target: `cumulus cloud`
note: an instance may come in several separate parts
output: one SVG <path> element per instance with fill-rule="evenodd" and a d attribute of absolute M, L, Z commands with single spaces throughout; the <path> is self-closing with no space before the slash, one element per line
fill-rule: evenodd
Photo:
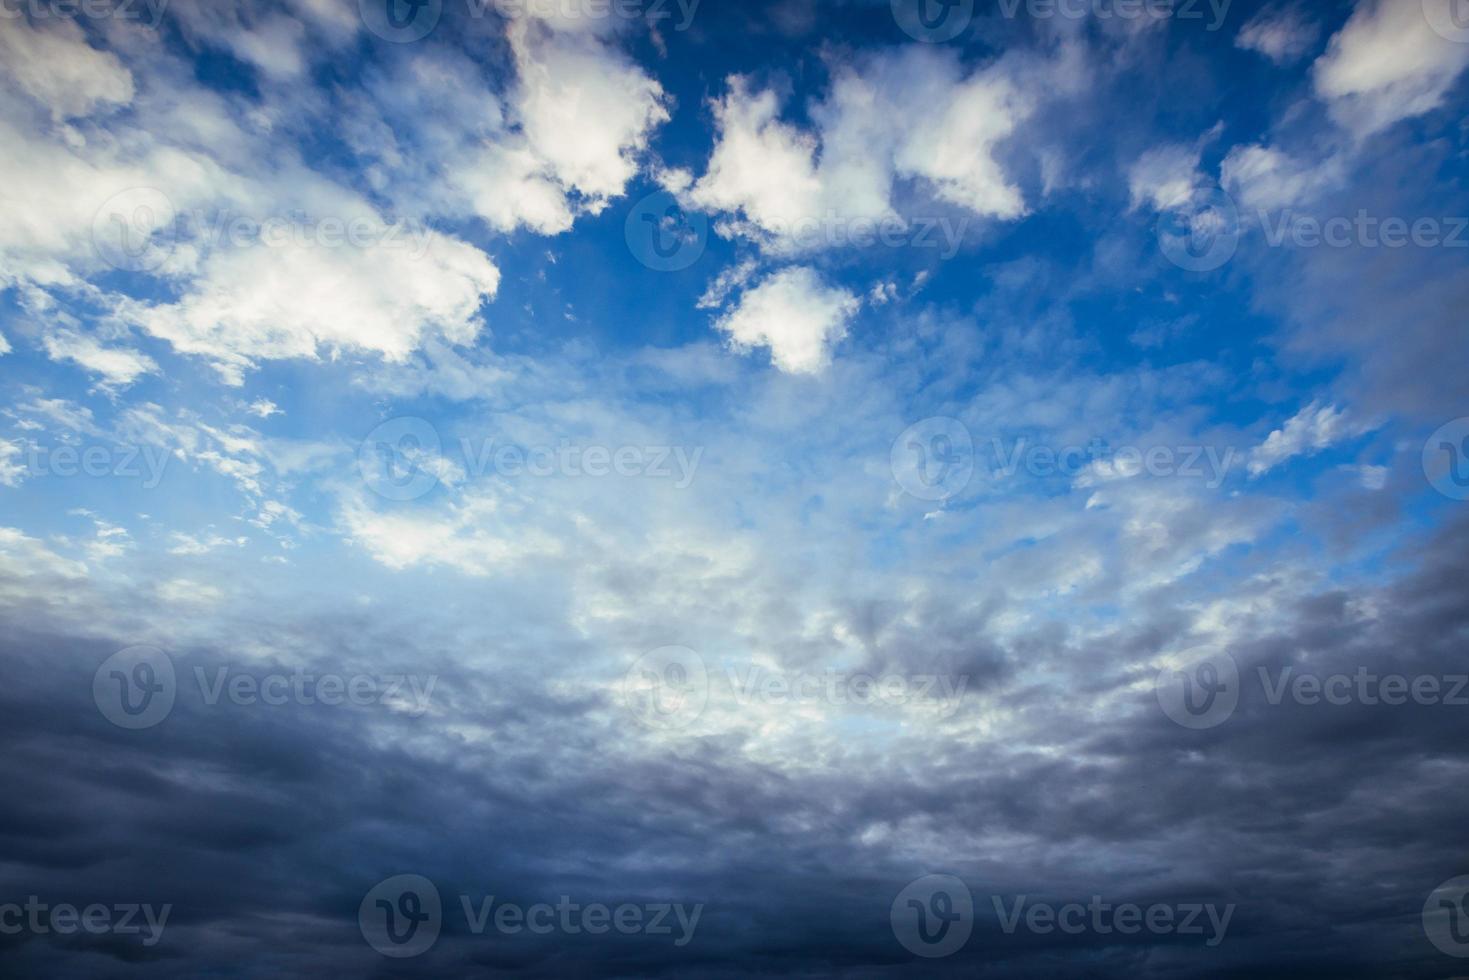
<path fill-rule="evenodd" d="M 715 322 L 716 328 L 727 335 L 731 346 L 741 351 L 763 346 L 770 349 L 772 363 L 782 371 L 797 374 L 819 373 L 830 361 L 832 347 L 846 334 L 847 324 L 860 307 L 860 300 L 845 289 L 826 286 L 814 269 L 797 266 L 778 271 L 744 292 L 732 309 Z"/>
<path fill-rule="evenodd" d="M 1247 465 L 1251 477 L 1258 477 L 1295 456 L 1312 454 L 1376 428 L 1376 424 L 1355 419 L 1345 410 L 1339 407 L 1312 402 L 1285 423 L 1282 427 L 1271 432 L 1265 441 L 1251 451 Z"/>
<path fill-rule="evenodd" d="M 1278 65 L 1289 65 L 1304 56 L 1315 43 L 1320 33 L 1320 26 L 1309 18 L 1299 6 L 1284 7 L 1268 7 L 1258 12 L 1241 27 L 1236 39 L 1236 45 L 1240 48 L 1257 52 Z"/>
<path fill-rule="evenodd" d="M 1316 94 L 1328 102 L 1333 118 L 1362 138 L 1402 120 L 1425 114 L 1441 105 L 1447 92 L 1469 61 L 1469 45 L 1452 42 L 1431 29 L 1421 0 L 1365 0 L 1329 43 L 1328 50 L 1313 64 L 1312 73 Z"/>

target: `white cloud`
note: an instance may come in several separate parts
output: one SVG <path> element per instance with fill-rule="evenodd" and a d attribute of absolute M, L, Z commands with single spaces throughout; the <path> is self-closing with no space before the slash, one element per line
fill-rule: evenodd
<path fill-rule="evenodd" d="M 716 322 L 715 327 L 728 335 L 732 346 L 741 350 L 768 346 L 774 366 L 788 373 L 818 373 L 829 363 L 832 346 L 845 335 L 847 323 L 860 307 L 859 298 L 845 290 L 825 286 L 815 271 L 805 267 L 791 267 L 775 273 L 744 293 L 735 307 Z"/>
<path fill-rule="evenodd" d="M 1316 94 L 1328 101 L 1333 118 L 1360 137 L 1369 135 L 1398 121 L 1429 112 L 1441 104 L 1449 88 L 1469 61 L 1469 45 L 1449 41 L 1431 29 L 1421 0 L 1365 0 L 1330 42 L 1328 50 L 1312 66 Z"/>
<path fill-rule="evenodd" d="M 1304 55 L 1316 41 L 1320 31 L 1319 25 L 1306 17 L 1298 7 L 1268 8 L 1260 11 L 1241 28 L 1236 40 L 1236 46 L 1242 49 L 1256 51 L 1278 65 L 1287 65 L 1296 61 Z"/>
<path fill-rule="evenodd" d="M 51 360 L 70 361 L 89 371 L 101 376 L 105 388 L 125 387 L 144 375 L 157 372 L 158 366 L 154 360 L 146 355 L 127 348 L 103 346 L 95 337 L 70 329 L 59 328 L 50 330 L 42 336 L 42 344 Z"/>
<path fill-rule="evenodd" d="M 134 99 L 133 76 L 114 54 L 91 47 L 76 23 L 65 19 L 35 22 L 22 27 L 10 16 L 0 33 L 0 68 L 20 90 L 45 105 L 56 120 L 85 116 L 101 108 L 126 105 Z"/>
<path fill-rule="evenodd" d="M 25 448 L 22 444 L 8 440 L 0 439 L 0 485 L 11 487 L 19 486 L 28 474 L 25 466 L 16 461 Z"/>
<path fill-rule="evenodd" d="M 712 103 L 717 139 L 705 170 L 684 196 L 691 206 L 724 216 L 717 226 L 723 233 L 751 238 L 775 252 L 790 254 L 833 244 L 821 235 L 822 222 L 894 218 L 900 182 L 911 182 L 937 206 L 954 206 L 983 217 L 1010 220 L 1027 213 L 1023 195 L 996 157 L 999 150 L 1039 105 L 1041 90 L 1052 95 L 1068 91 L 1078 74 L 1078 59 L 1069 49 L 1043 69 L 1023 58 L 1006 58 L 968 72 L 952 53 L 925 46 L 914 46 L 831 66 L 832 84 L 825 98 L 809 106 L 810 132 L 781 118 L 781 98 L 773 88 L 754 89 L 749 78 L 730 76 L 725 94 Z M 1034 84 L 1049 71 L 1049 88 Z"/>
<path fill-rule="evenodd" d="M 1186 206 L 1206 183 L 1198 168 L 1202 151 L 1196 146 L 1185 144 L 1166 144 L 1146 150 L 1131 167 L 1128 174 L 1130 208 L 1135 209 L 1145 203 L 1156 210 L 1163 211 Z"/>
<path fill-rule="evenodd" d="M 1322 193 L 1335 187 L 1341 178 L 1341 159 L 1337 156 L 1329 156 L 1317 163 L 1306 163 L 1276 149 L 1260 145 L 1233 147 L 1221 163 L 1220 174 L 1221 185 L 1232 194 L 1237 202 L 1249 208 L 1270 210 L 1303 206 Z"/>
<path fill-rule="evenodd" d="M 285 414 L 271 399 L 259 398 L 245 406 L 247 412 L 260 418 L 265 419 L 277 414 Z"/>
<path fill-rule="evenodd" d="M 328 247 L 293 244 L 285 247 L 259 246 L 221 251 L 204 260 L 200 273 L 176 303 L 152 305 L 129 302 L 121 304 L 119 313 L 181 351 L 209 358 L 229 383 L 240 384 L 245 370 L 260 358 L 315 358 L 321 350 L 375 352 L 392 361 L 402 361 L 426 336 L 440 337 L 455 344 L 473 341 L 479 326 L 478 307 L 496 292 L 500 274 L 486 256 L 471 246 L 436 232 L 427 232 L 427 249 L 417 258 L 407 249 L 382 245 Z"/>
<path fill-rule="evenodd" d="M 1282 428 L 1272 431 L 1263 443 L 1252 450 L 1246 467 L 1251 477 L 1257 477 L 1294 456 L 1314 454 L 1334 444 L 1367 432 L 1376 427 L 1375 423 L 1365 423 L 1352 419 L 1346 411 L 1337 407 L 1312 402 L 1285 423 Z"/>

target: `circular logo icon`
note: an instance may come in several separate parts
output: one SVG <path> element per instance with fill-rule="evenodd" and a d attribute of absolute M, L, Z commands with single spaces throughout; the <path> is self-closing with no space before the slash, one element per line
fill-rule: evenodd
<path fill-rule="evenodd" d="M 703 213 L 685 211 L 670 192 L 659 190 L 643 197 L 630 209 L 625 222 L 625 239 L 632 254 L 645 266 L 657 272 L 679 271 L 687 268 L 700 258 L 707 244 L 708 218 Z"/>
<path fill-rule="evenodd" d="M 1434 432 L 1425 443 L 1422 453 L 1422 468 L 1428 481 L 1441 495 L 1458 500 L 1469 500 L 1469 416 L 1448 422 Z"/>
<path fill-rule="evenodd" d="M 92 238 L 94 249 L 103 262 L 119 270 L 137 272 L 153 271 L 163 265 L 173 252 L 177 239 L 176 210 L 167 195 L 154 187 L 133 187 L 112 195 L 100 206 L 94 216 L 92 227 Z"/>
<path fill-rule="evenodd" d="M 1447 40 L 1457 43 L 1469 43 L 1469 0 L 1422 0 L 1424 16 L 1432 30 Z"/>
<path fill-rule="evenodd" d="M 432 881 L 418 874 L 400 874 L 385 879 L 366 893 L 359 907 L 358 917 L 360 930 L 365 940 L 375 950 L 386 957 L 403 958 L 416 956 L 425 952 L 437 941 L 442 925 L 441 896 Z"/>
<path fill-rule="evenodd" d="M 1427 898 L 1422 911 L 1423 928 L 1428 939 L 1441 952 L 1451 957 L 1469 958 L 1469 875 L 1452 878 L 1438 886 Z"/>
<path fill-rule="evenodd" d="M 645 653 L 631 666 L 622 679 L 622 696 L 625 707 L 633 716 L 650 728 L 665 730 L 681 728 L 697 719 L 706 706 L 709 693 L 708 673 L 702 657 L 691 649 L 681 646 L 665 646 Z"/>
<path fill-rule="evenodd" d="M 134 730 L 150 728 L 158 724 L 168 716 L 175 702 L 177 687 L 174 664 L 168 654 L 158 648 L 149 646 L 133 646 L 114 653 L 103 662 L 94 675 L 93 686 L 93 700 L 104 717 L 118 727 Z"/>
<path fill-rule="evenodd" d="M 974 467 L 974 450 L 972 437 L 966 426 L 958 419 L 947 417 L 932 417 L 911 425 L 893 442 L 890 452 L 890 467 L 895 480 L 904 491 L 917 498 L 930 501 L 942 500 L 961 492 L 971 479 Z"/>
<path fill-rule="evenodd" d="M 1163 668 L 1155 679 L 1155 694 L 1164 713 L 1177 724 L 1190 729 L 1208 729 L 1221 724 L 1233 714 L 1238 702 L 1240 691 L 1240 679 L 1236 661 L 1228 653 L 1211 653 L 1192 657 L 1185 668 Z"/>
<path fill-rule="evenodd" d="M 361 443 L 358 454 L 358 468 L 367 486 L 384 498 L 397 501 L 417 499 L 432 490 L 438 481 L 438 464 L 441 458 L 441 442 L 436 429 L 426 420 L 414 417 L 398 417 L 378 425 Z"/>
<path fill-rule="evenodd" d="M 890 908 L 890 922 L 895 937 L 904 948 L 919 957 L 936 958 L 952 955 L 963 947 L 971 935 L 974 919 L 972 895 L 966 885 L 957 877 L 932 873 L 914 880 L 901 890 Z"/>
<path fill-rule="evenodd" d="M 394 43 L 408 43 L 420 40 L 429 34 L 437 24 L 442 14 L 443 0 L 358 0 L 359 12 L 363 23 L 370 32 L 382 39 Z"/>
<path fill-rule="evenodd" d="M 1183 270 L 1201 272 L 1214 270 L 1224 265 L 1236 251 L 1240 234 L 1238 210 L 1232 198 L 1221 189 L 1214 188 L 1182 208 L 1168 210 L 1158 217 L 1156 231 L 1162 252 L 1169 261 Z"/>
<path fill-rule="evenodd" d="M 973 20 L 974 0 L 891 0 L 892 13 L 897 24 L 908 35 L 918 41 L 929 43 L 942 43 L 953 39 L 963 32 Z"/>

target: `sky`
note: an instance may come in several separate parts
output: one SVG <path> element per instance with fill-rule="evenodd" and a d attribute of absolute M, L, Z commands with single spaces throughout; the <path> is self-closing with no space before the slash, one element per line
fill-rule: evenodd
<path fill-rule="evenodd" d="M 4 0 L 0 5 L 0 711 L 0 963 L 12 977 L 526 976 L 531 977 L 1447 977 L 1468 971 L 1469 504 L 1469 79 L 1469 8 L 1460 0 L 281 0 Z"/>

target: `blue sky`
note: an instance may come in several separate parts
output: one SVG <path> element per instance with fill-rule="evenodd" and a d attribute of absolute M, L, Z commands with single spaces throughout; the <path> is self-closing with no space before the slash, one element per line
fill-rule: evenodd
<path fill-rule="evenodd" d="M 1465 761 L 1453 706 L 1271 702 L 1261 671 L 1449 677 L 1462 665 L 1464 500 L 1469 488 L 1469 382 L 1462 367 L 1469 250 L 1464 12 L 1452 2 L 761 2 L 362 0 L 69 6 L 37 0 L 5 9 L 0 35 L 0 608 L 8 625 L 10 777 L 30 792 L 1 815 L 4 894 L 175 904 L 161 952 L 112 936 L 69 946 L 50 935 L 0 936 L 20 975 L 425 971 L 512 966 L 528 974 L 877 976 L 926 966 L 971 975 L 1439 975 L 1454 964 L 1424 899 L 1461 873 L 1451 845 Z M 357 903 L 393 874 L 423 875 L 444 895 L 493 894 L 704 903 L 697 939 L 671 950 L 651 937 L 514 939 L 453 925 L 423 955 L 381 957 Z M 1233 904 L 1233 943 L 1006 932 L 990 896 Z M 211 701 L 195 669 L 251 676 L 434 677 L 427 704 Z M 904 930 L 895 896 L 933 874 L 968 886 L 978 938 L 938 956 Z M 100 691 L 142 659 L 169 667 L 169 711 L 139 730 L 115 723 Z M 1239 709 L 1197 727 L 1172 717 L 1166 679 L 1228 662 Z M 831 695 L 858 675 L 891 681 L 904 696 L 867 704 Z M 105 833 L 37 828 L 77 809 L 114 814 Z M 801 697 L 740 687 L 752 675 L 796 685 Z"/>

